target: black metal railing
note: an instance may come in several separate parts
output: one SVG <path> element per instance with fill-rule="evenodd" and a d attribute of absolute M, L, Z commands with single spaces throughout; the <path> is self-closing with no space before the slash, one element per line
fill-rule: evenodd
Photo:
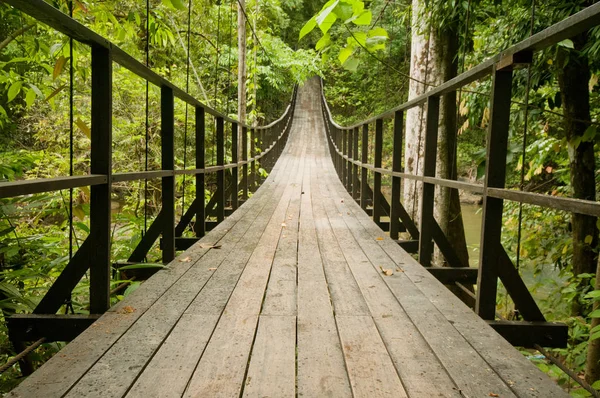
<path fill-rule="evenodd" d="M 162 262 L 167 263 L 174 259 L 176 250 L 189 247 L 215 225 L 225 219 L 227 200 L 230 205 L 229 211 L 235 211 L 239 204 L 238 193 L 244 201 L 262 182 L 258 172 L 259 165 L 267 171 L 271 170 L 282 151 L 289 134 L 295 107 L 297 89 L 294 88 L 290 104 L 280 118 L 267 126 L 253 127 L 239 122 L 207 106 L 147 67 L 109 41 L 42 0 L 1 0 L 6 3 L 74 39 L 91 47 L 91 170 L 89 175 L 28 180 L 0 183 L 0 198 L 4 198 L 90 186 L 90 233 L 30 316 L 19 316 L 9 320 L 11 339 L 18 349 L 20 341 L 33 341 L 45 336 L 48 340 L 69 340 L 92 323 L 97 316 L 84 317 L 56 315 L 85 273 L 89 271 L 90 295 L 90 314 L 102 314 L 110 307 L 111 255 L 111 195 L 112 183 L 160 178 L 162 208 L 129 258 L 129 262 L 141 262 L 157 240 L 161 236 Z M 113 61 L 160 89 L 161 127 L 161 170 L 112 173 L 112 111 Z M 175 169 L 174 110 L 174 98 L 179 98 L 195 109 L 195 168 L 182 170 Z M 175 177 L 183 174 L 194 176 L 197 196 L 176 224 Z M 205 127 L 211 116 L 215 125 L 216 165 L 207 167 L 205 161 Z M 204 196 L 207 174 L 216 174 L 216 188 L 210 201 L 206 203 Z M 225 163 L 226 153 L 225 131 L 227 123 L 231 125 L 231 163 Z M 182 238 L 183 233 L 195 219 L 194 230 L 197 238 Z M 238 132 L 241 128 L 241 147 L 238 142 Z M 217 222 L 207 221 L 207 217 L 215 217 Z"/>
<path fill-rule="evenodd" d="M 359 202 L 362 208 L 372 213 L 373 220 L 389 232 L 392 239 L 398 240 L 400 231 L 408 231 L 412 240 L 398 242 L 407 250 L 418 254 L 419 262 L 446 284 L 458 286 L 467 294 L 469 302 L 478 314 L 516 345 L 565 346 L 567 336 L 567 326 L 548 322 L 535 302 L 501 243 L 503 201 L 507 200 L 598 217 L 600 213 L 600 204 L 597 202 L 505 189 L 506 162 L 514 68 L 518 65 L 531 63 L 533 53 L 590 29 L 600 24 L 600 4 L 596 4 L 534 35 L 447 82 L 389 111 L 349 127 L 343 127 L 335 123 L 323 93 L 322 108 L 329 140 L 330 150 L 338 175 L 352 197 Z M 439 104 L 442 96 L 490 75 L 493 81 L 490 108 L 490 121 L 487 133 L 487 152 L 484 185 L 435 177 L 438 134 Z M 434 192 L 436 186 L 473 192 L 483 196 L 482 236 L 480 246 L 479 268 L 469 268 L 469 264 L 463 264 L 434 217 Z M 405 110 L 426 104 L 426 122 L 422 176 L 403 172 L 402 155 Z M 420 222 L 417 226 L 401 202 L 401 179 L 412 180 L 422 184 L 423 189 L 420 201 Z M 496 306 L 498 279 L 502 282 L 526 322 L 496 321 Z M 382 168 L 383 139 L 384 121 L 393 118 L 393 132 L 392 169 Z M 434 241 L 451 267 L 431 267 Z M 387 202 L 381 191 L 381 179 L 383 175 L 391 177 L 391 203 Z M 368 160 L 369 127 L 375 124 L 374 159 L 372 165 Z M 368 185 L 368 172 L 373 173 L 373 188 Z M 380 221 L 383 215 L 389 216 L 389 224 Z M 362 144 L 359 152 L 359 134 Z M 477 289 L 467 287 L 475 284 Z"/>

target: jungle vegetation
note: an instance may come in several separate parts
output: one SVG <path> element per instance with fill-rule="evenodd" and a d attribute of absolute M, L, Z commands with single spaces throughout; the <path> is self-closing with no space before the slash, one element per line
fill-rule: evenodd
<path fill-rule="evenodd" d="M 500 51 L 594 3 L 588 0 L 549 1 L 513 0 L 329 0 L 246 0 L 247 23 L 241 29 L 237 0 L 149 0 L 149 9 L 140 1 L 49 0 L 56 7 L 111 41 L 208 105 L 234 117 L 238 116 L 239 54 L 245 54 L 245 98 L 248 124 L 264 124 L 278 117 L 285 108 L 293 86 L 316 74 L 323 78 L 326 96 L 338 123 L 345 125 L 372 117 L 472 67 Z M 0 180 L 5 181 L 70 175 L 89 173 L 90 48 L 69 39 L 0 2 Z M 506 186 L 538 193 L 597 200 L 599 179 L 597 125 L 600 112 L 600 44 L 598 28 L 536 54 L 532 66 L 515 72 Z M 569 348 L 554 351 L 568 366 L 599 388 L 600 316 L 600 288 L 597 284 L 598 226 L 596 219 L 533 206 L 505 203 L 503 245 L 518 263 L 547 319 L 565 322 L 570 326 Z M 4 315 L 31 311 L 69 260 L 69 191 L 0 200 L 0 308 Z M 160 91 L 132 74 L 115 66 L 113 171 L 120 172 L 160 169 Z M 485 134 L 489 121 L 490 79 L 484 79 L 444 100 L 441 130 L 445 133 L 438 168 L 444 176 L 480 182 L 485 166 Z M 115 184 L 113 191 L 113 262 L 124 261 L 160 208 L 160 184 L 156 181 Z M 459 197 L 440 193 L 446 212 L 435 215 L 457 247 L 465 247 L 461 255 L 468 256 Z M 176 100 L 176 168 L 189 167 L 193 146 L 185 104 Z M 89 232 L 89 189 L 76 189 L 73 193 L 73 251 Z M 558 368 L 529 351 L 523 353 L 575 396 L 588 396 Z M 423 108 L 407 116 L 406 158 L 418 158 L 421 149 L 418 140 Z M 88 312 L 88 285 L 85 277 L 73 293 L 72 308 L 77 314 Z M 178 211 L 196 195 L 192 180 L 177 177 Z M 392 127 L 385 125 L 383 167 L 391 167 Z M 2 391 L 8 391 L 20 380 L 17 366 L 0 377 Z M 14 355 L 2 323 L 0 330 L 0 363 Z M 508 296 L 500 295 L 497 309 L 509 319 L 518 316 Z M 45 344 L 34 353 L 40 363 L 59 349 L 58 344 Z M 114 295 L 115 303 L 141 283 L 114 278 L 115 287 L 127 282 L 127 289 Z M 409 204 L 418 192 L 415 186 L 403 186 Z M 207 139 L 207 162 L 214 158 L 210 133 Z M 155 246 L 147 261 L 156 263 L 161 256 Z M 246 48 L 238 48 L 239 32 L 245 32 Z M 69 115 L 71 89 L 73 93 L 73 124 Z M 421 172 L 418 163 L 411 169 L 413 173 Z M 189 66 L 186 46 L 190 37 Z"/>

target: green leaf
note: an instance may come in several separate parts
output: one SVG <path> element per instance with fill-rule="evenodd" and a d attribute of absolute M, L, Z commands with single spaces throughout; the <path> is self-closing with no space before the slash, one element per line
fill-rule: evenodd
<path fill-rule="evenodd" d="M 362 46 L 366 46 L 367 41 L 367 37 L 366 33 L 362 32 L 356 32 L 351 35 L 351 36 L 347 38 L 347 43 L 348 45 L 353 46 L 355 42 L 356 43 Z"/>
<path fill-rule="evenodd" d="M 588 245 L 590 245 L 592 243 L 593 239 L 592 235 L 587 235 L 584 240 L 584 243 Z"/>
<path fill-rule="evenodd" d="M 592 125 L 588 127 L 584 133 L 581 138 L 581 142 L 589 142 L 593 141 L 597 134 L 597 130 L 596 126 Z"/>
<path fill-rule="evenodd" d="M 354 72 L 356 71 L 359 63 L 359 61 L 357 58 L 353 57 L 350 57 L 343 65 L 343 67 L 349 71 Z"/>
<path fill-rule="evenodd" d="M 340 50 L 338 57 L 338 59 L 342 65 L 343 65 L 353 52 L 353 48 L 351 46 L 347 46 Z"/>
<path fill-rule="evenodd" d="M 24 82 L 18 81 L 12 84 L 8 90 L 7 97 L 8 95 L 8 102 L 10 102 L 15 99 L 18 94 L 20 93 L 23 83 Z"/>
<path fill-rule="evenodd" d="M 600 318 L 600 309 L 592 311 L 589 315 L 590 318 Z"/>
<path fill-rule="evenodd" d="M 6 111 L 0 104 L 0 115 L 1 113 L 4 117 L 8 118 L 8 116 Z"/>
<path fill-rule="evenodd" d="M 329 34 L 328 33 L 324 35 L 323 35 L 321 39 L 316 43 L 315 49 L 318 51 L 330 45 L 331 43 L 331 38 Z"/>
<path fill-rule="evenodd" d="M 389 36 L 386 30 L 380 27 L 378 27 L 368 31 L 367 36 L 369 38 L 384 37 L 385 39 L 389 38 Z"/>
<path fill-rule="evenodd" d="M 26 95 L 26 103 L 28 107 L 30 107 L 34 104 L 36 96 L 36 94 L 34 90 L 33 89 L 29 89 Z"/>
<path fill-rule="evenodd" d="M 597 390 L 600 390 L 600 380 L 598 380 L 592 384 L 591 387 Z"/>
<path fill-rule="evenodd" d="M 353 9 L 351 5 L 343 1 L 343 2 L 339 3 L 335 9 L 333 11 L 338 18 L 342 20 L 346 20 L 350 19 L 353 15 Z"/>
<path fill-rule="evenodd" d="M 187 9 L 187 8 L 184 2 L 180 0 L 171 0 L 171 2 L 175 7 L 175 8 L 179 10 L 183 10 Z"/>
<path fill-rule="evenodd" d="M 30 87 L 35 93 L 38 97 L 43 98 L 44 98 L 44 96 L 40 89 L 37 86 L 30 83 L 29 85 Z"/>
<path fill-rule="evenodd" d="M 119 270 L 126 270 L 145 269 L 151 269 L 155 268 L 162 269 L 168 269 L 168 266 L 158 263 L 139 263 L 141 264 L 136 264 L 119 267 Z"/>
<path fill-rule="evenodd" d="M 177 10 L 184 10 L 186 9 L 186 5 L 180 0 L 162 0 L 163 4 L 169 8 Z"/>
<path fill-rule="evenodd" d="M 132 282 L 128 287 L 123 294 L 125 297 L 137 290 L 141 284 L 140 282 Z"/>
<path fill-rule="evenodd" d="M 590 292 L 585 295 L 585 298 L 595 298 L 600 297 L 600 290 L 595 290 Z"/>
<path fill-rule="evenodd" d="M 359 14 L 354 16 L 345 22 L 347 23 L 351 22 L 357 25 L 361 26 L 368 25 L 371 23 L 372 19 L 372 14 L 370 10 L 364 10 Z"/>
<path fill-rule="evenodd" d="M 567 48 L 574 49 L 574 45 L 573 41 L 569 39 L 566 39 L 558 43 L 558 45 Z"/>
<path fill-rule="evenodd" d="M 316 18 L 316 22 L 319 27 L 324 34 L 327 33 L 333 24 L 338 18 L 336 14 L 332 12 L 338 4 L 340 0 L 334 0 L 336 1 L 326 3 L 328 4 L 331 3 L 329 6 L 324 9 L 318 14 Z"/>
<path fill-rule="evenodd" d="M 299 36 L 299 40 L 301 39 L 309 33 L 317 26 L 316 17 L 313 16 L 303 27 L 300 32 Z"/>

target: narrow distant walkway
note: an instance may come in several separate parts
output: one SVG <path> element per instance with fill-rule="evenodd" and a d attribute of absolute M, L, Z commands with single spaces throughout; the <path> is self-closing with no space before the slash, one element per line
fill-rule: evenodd
<path fill-rule="evenodd" d="M 320 108 L 318 81 L 312 80 L 299 91 L 299 104 L 288 145 L 263 187 L 232 216 L 143 285 L 38 370 L 8 396 L 19 397 L 294 397 L 558 397 L 567 395 L 473 313 L 376 226 L 345 191 L 337 177 L 328 152 Z M 221 245 L 220 249 L 202 248 L 208 244 Z M 380 269 L 392 270 L 392 276 L 384 275 Z"/>

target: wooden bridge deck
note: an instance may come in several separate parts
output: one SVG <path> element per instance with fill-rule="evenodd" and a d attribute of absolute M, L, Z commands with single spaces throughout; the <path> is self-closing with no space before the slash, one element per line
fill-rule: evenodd
<path fill-rule="evenodd" d="M 379 396 L 402 397 L 554 397 L 567 395 L 390 239 L 370 219 L 347 194 L 338 179 L 329 156 L 321 117 L 318 87 L 314 80 L 300 90 L 297 110 L 287 147 L 264 185 L 243 206 L 200 241 L 111 310 L 8 395 L 14 397 L 241 397 L 372 397 Z M 380 268 L 392 270 L 393 275 L 385 276 Z"/>

